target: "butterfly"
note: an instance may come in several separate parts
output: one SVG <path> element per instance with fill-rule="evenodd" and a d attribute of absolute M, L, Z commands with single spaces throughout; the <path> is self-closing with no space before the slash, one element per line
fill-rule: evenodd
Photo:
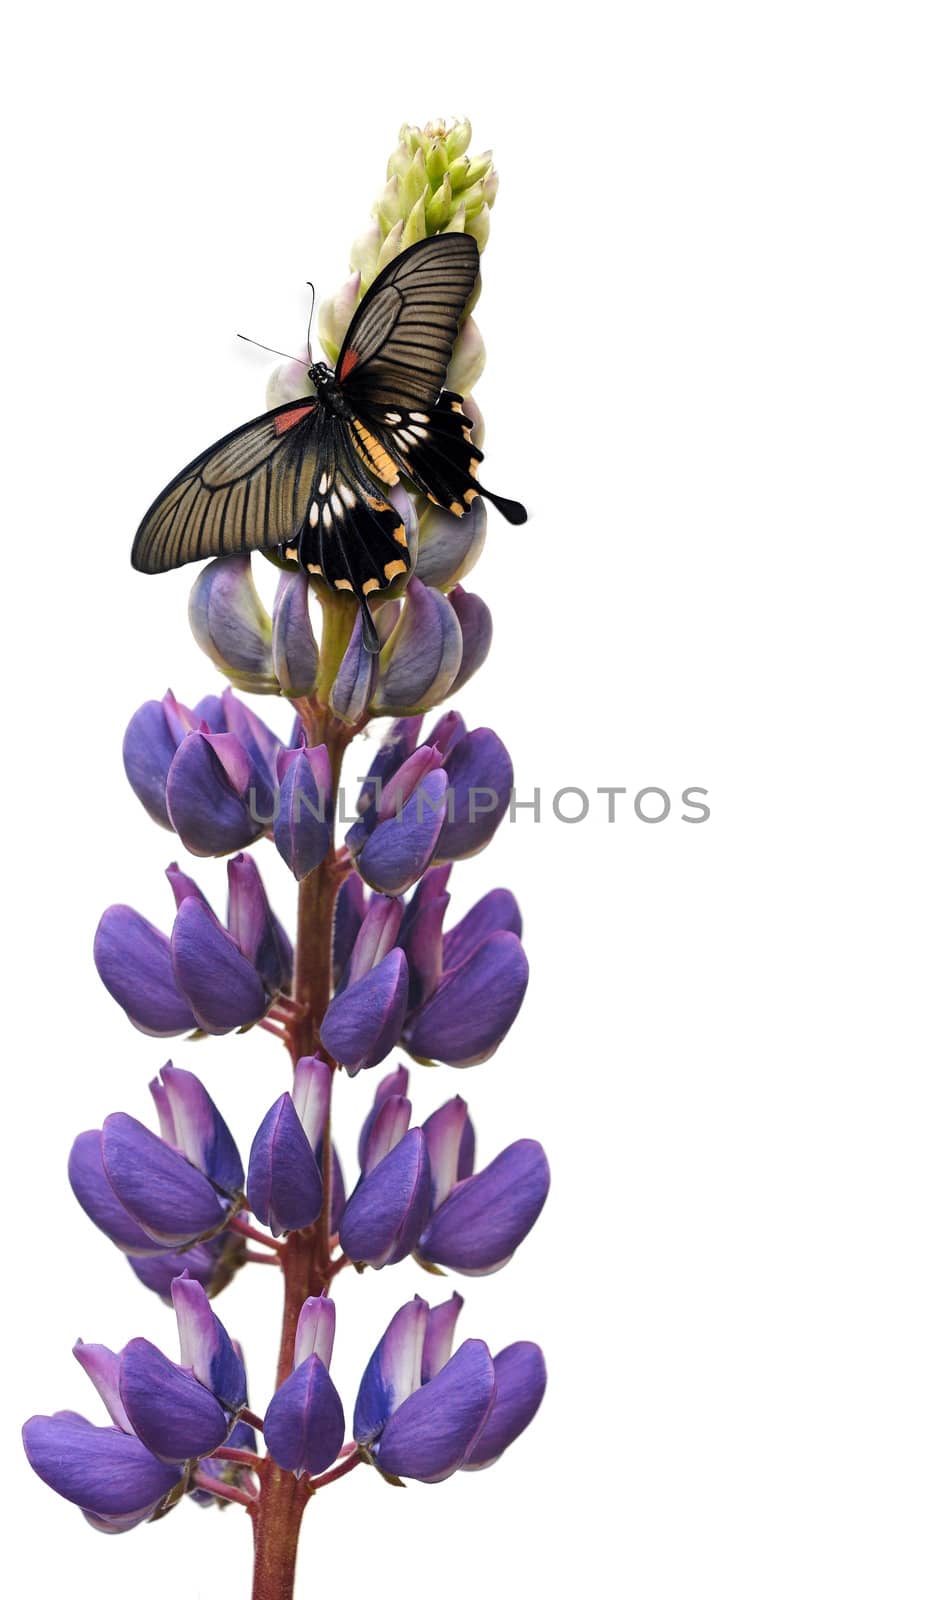
<path fill-rule="evenodd" d="M 316 394 L 277 407 L 226 435 L 187 465 L 149 506 L 135 537 L 131 562 L 138 571 L 158 573 L 204 558 L 274 548 L 338 590 L 353 593 L 361 609 L 363 646 L 371 652 L 380 649 L 368 597 L 381 594 L 409 568 L 406 527 L 385 493 L 405 478 L 434 504 L 462 517 L 478 495 L 492 501 L 511 524 L 527 520 L 524 506 L 485 490 L 476 476 L 483 454 L 473 443 L 462 397 L 442 388 L 462 314 L 480 272 L 478 247 L 471 235 L 450 233 L 423 239 L 396 257 L 374 281 L 352 316 L 335 369 L 312 359 L 307 372 Z"/>

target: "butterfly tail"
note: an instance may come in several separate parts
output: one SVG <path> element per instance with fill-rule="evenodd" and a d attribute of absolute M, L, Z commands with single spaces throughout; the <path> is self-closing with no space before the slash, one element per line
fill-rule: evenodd
<path fill-rule="evenodd" d="M 375 416 L 375 423 L 405 475 L 437 505 L 461 517 L 479 494 L 490 500 L 510 522 L 519 523 L 526 521 L 527 513 L 519 503 L 494 494 L 483 487 L 476 476 L 484 455 L 471 441 L 472 420 L 465 415 L 462 397 L 444 390 L 433 407 L 425 411 L 384 411 Z"/>

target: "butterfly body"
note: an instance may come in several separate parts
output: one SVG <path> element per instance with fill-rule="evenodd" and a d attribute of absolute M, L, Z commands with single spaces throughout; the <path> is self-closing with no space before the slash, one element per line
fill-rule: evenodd
<path fill-rule="evenodd" d="M 135 539 L 131 561 L 138 570 L 158 573 L 198 559 L 273 547 L 336 589 L 353 593 L 362 610 L 364 646 L 379 649 L 368 600 L 408 571 L 407 536 L 402 517 L 385 495 L 404 477 L 433 503 L 462 517 L 478 494 L 491 499 L 511 522 L 525 521 L 525 508 L 486 491 L 475 477 L 483 455 L 473 444 L 461 397 L 442 388 L 459 321 L 478 275 L 478 250 L 469 236 L 450 233 L 423 240 L 400 255 L 377 278 L 355 312 L 334 371 L 325 362 L 312 362 L 307 373 L 315 392 L 258 417 L 214 444 L 173 479 L 147 512 Z"/>

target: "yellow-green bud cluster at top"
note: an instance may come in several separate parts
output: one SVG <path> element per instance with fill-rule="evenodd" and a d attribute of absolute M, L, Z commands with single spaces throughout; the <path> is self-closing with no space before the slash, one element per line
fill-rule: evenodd
<path fill-rule="evenodd" d="M 381 269 L 406 247 L 428 236 L 443 232 L 466 232 L 473 236 L 482 251 L 489 236 L 490 214 L 498 186 L 498 176 L 493 169 L 491 151 L 472 157 L 466 155 L 473 134 L 468 119 L 447 124 L 441 121 L 430 122 L 422 129 L 405 124 L 387 166 L 388 180 L 372 208 L 373 226 L 355 242 L 351 255 L 351 269 L 361 272 L 361 286 L 364 291 Z"/>

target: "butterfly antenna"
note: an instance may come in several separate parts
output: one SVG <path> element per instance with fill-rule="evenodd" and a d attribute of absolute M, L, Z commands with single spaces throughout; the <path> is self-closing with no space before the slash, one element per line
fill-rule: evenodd
<path fill-rule="evenodd" d="M 310 289 L 312 298 L 308 319 L 306 343 L 310 362 L 313 366 L 313 357 L 311 341 L 311 336 L 313 319 L 316 301 L 316 292 L 314 284 L 309 281 L 307 285 Z"/>
<path fill-rule="evenodd" d="M 305 366 L 313 364 L 310 359 L 310 345 L 308 346 L 309 350 L 309 359 L 308 361 L 272 347 L 266 346 L 259 341 L 253 339 L 240 333 L 236 336 L 243 341 L 251 343 L 257 347 Z"/>

